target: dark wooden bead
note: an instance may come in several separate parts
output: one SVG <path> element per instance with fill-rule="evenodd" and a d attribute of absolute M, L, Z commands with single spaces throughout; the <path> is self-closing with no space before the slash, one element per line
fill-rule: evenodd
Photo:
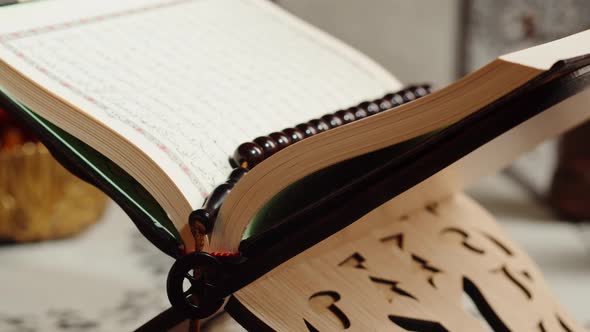
<path fill-rule="evenodd" d="M 393 107 L 399 106 L 400 105 L 404 103 L 404 99 L 402 97 L 399 93 L 395 93 L 391 94 L 387 94 L 385 98 L 389 100 L 392 103 Z"/>
<path fill-rule="evenodd" d="M 202 208 L 194 211 L 189 215 L 189 222 L 192 232 L 194 233 L 198 231 L 198 225 L 195 223 L 200 223 L 204 228 L 206 233 L 208 233 L 212 230 L 214 221 L 215 220 L 221 206 L 235 184 L 226 182 L 216 187 L 207 198 L 204 203 Z"/>
<path fill-rule="evenodd" d="M 390 109 L 394 107 L 393 105 L 388 99 L 384 98 L 380 100 L 379 99 L 378 103 L 381 110 L 382 111 L 384 111 Z"/>
<path fill-rule="evenodd" d="M 404 101 L 404 102 L 408 102 L 412 101 L 416 99 L 416 97 L 412 90 L 410 88 L 409 90 L 405 90 L 403 94 L 402 93 L 402 97 Z"/>
<path fill-rule="evenodd" d="M 268 135 L 271 138 L 277 143 L 278 149 L 279 150 L 281 150 L 285 148 L 291 144 L 291 139 L 285 134 L 281 132 L 275 132 Z"/>
<path fill-rule="evenodd" d="M 302 131 L 306 137 L 309 137 L 314 135 L 318 133 L 317 129 L 315 127 L 308 123 L 301 123 L 296 126 L 296 128 Z"/>
<path fill-rule="evenodd" d="M 319 133 L 330 129 L 330 128 L 329 124 L 325 121 L 320 119 L 315 119 L 308 122 L 308 123 L 314 127 L 317 131 Z"/>
<path fill-rule="evenodd" d="M 194 237 L 195 236 L 200 233 L 204 233 L 206 234 L 211 232 L 213 228 L 214 221 L 209 211 L 202 209 L 197 209 L 190 214 L 188 220 L 189 218 L 189 225 L 192 233 Z"/>
<path fill-rule="evenodd" d="M 344 124 L 343 120 L 337 116 L 333 114 L 327 114 L 321 117 L 321 119 L 325 121 L 329 124 L 330 128 L 334 128 L 342 125 L 343 124 Z"/>
<path fill-rule="evenodd" d="M 218 186 L 213 190 L 204 203 L 203 208 L 209 212 L 214 217 L 221 206 L 225 198 L 229 193 L 234 186 L 234 184 L 228 183 L 223 183 Z"/>
<path fill-rule="evenodd" d="M 364 102 L 359 105 L 359 106 L 365 110 L 369 116 L 372 115 L 379 113 L 380 111 L 379 105 L 374 102 Z"/>
<path fill-rule="evenodd" d="M 423 85 L 425 86 L 418 86 L 413 89 L 416 98 L 419 98 L 424 96 L 430 93 L 430 87 L 427 85 Z"/>
<path fill-rule="evenodd" d="M 300 130 L 296 128 L 287 128 L 282 131 L 282 132 L 288 136 L 291 140 L 291 144 L 298 142 L 305 138 L 305 134 Z"/>
<path fill-rule="evenodd" d="M 207 198 L 204 203 L 202 209 L 208 212 L 211 219 L 215 219 L 220 208 L 223 202 L 234 186 L 234 183 L 230 183 L 226 182 L 216 187 Z"/>
<path fill-rule="evenodd" d="M 356 120 L 354 113 L 349 110 L 340 110 L 335 113 L 335 115 L 342 119 L 343 123 L 346 124 L 352 122 Z"/>
<path fill-rule="evenodd" d="M 353 112 L 354 115 L 357 120 L 367 117 L 368 115 L 367 111 L 361 107 L 351 107 L 353 108 L 349 108 L 349 111 Z"/>
<path fill-rule="evenodd" d="M 239 167 L 234 169 L 233 169 L 228 178 L 227 182 L 231 184 L 232 183 L 234 184 L 238 182 L 244 175 L 248 173 L 248 169 Z"/>
<path fill-rule="evenodd" d="M 250 169 L 259 163 L 264 160 L 264 150 L 258 144 L 251 142 L 247 142 L 242 144 L 238 147 L 234 153 L 233 157 L 234 161 L 237 165 L 243 166 L 245 162 L 245 168 Z"/>
<path fill-rule="evenodd" d="M 271 138 L 267 136 L 260 136 L 262 137 L 257 137 L 253 142 L 257 144 L 263 149 L 264 153 L 264 159 L 268 158 L 279 150 L 277 142 L 276 142 Z"/>

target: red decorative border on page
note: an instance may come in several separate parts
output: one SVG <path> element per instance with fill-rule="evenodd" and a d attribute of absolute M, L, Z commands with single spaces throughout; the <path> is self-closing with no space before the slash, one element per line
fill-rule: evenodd
<path fill-rule="evenodd" d="M 102 22 L 122 17 L 139 14 L 155 10 L 190 3 L 198 0 L 170 0 L 168 1 L 163 1 L 150 5 L 86 18 L 14 32 L 0 35 L 0 44 L 15 55 L 31 66 L 68 90 L 100 108 L 106 112 L 113 112 L 106 105 L 102 104 L 93 97 L 86 94 L 70 83 L 60 78 L 57 74 L 52 72 L 21 52 L 22 51 L 9 42 L 31 37 L 38 36 L 44 34 Z M 197 187 L 203 198 L 207 198 L 208 194 L 206 187 L 196 177 L 183 162 L 181 158 L 158 139 L 128 119 L 125 120 L 119 119 L 124 123 L 150 141 L 169 157 L 189 178 L 193 184 Z M 323 47 L 334 51 L 334 48 L 329 44 L 325 44 L 312 39 L 313 42 Z M 350 64 L 358 68 L 363 68 L 361 64 L 348 57 L 346 57 Z M 362 70 L 366 75 L 375 77 L 369 70 Z"/>
<path fill-rule="evenodd" d="M 69 29 L 69 28 L 96 23 L 107 20 L 147 12 L 154 10 L 173 6 L 189 2 L 193 0 L 172 0 L 159 3 L 153 5 L 140 7 L 91 17 L 83 18 L 76 20 L 33 28 L 0 35 L 0 42 L 14 40 L 56 31 Z"/>
<path fill-rule="evenodd" d="M 89 102 L 102 109 L 108 112 L 108 108 L 91 96 L 76 88 L 69 83 L 61 79 L 56 75 L 40 65 L 17 49 L 10 44 L 11 41 L 38 36 L 47 33 L 66 30 L 75 27 L 97 23 L 108 20 L 142 13 L 158 9 L 170 7 L 190 2 L 195 0 L 173 0 L 152 5 L 125 10 L 67 22 L 39 27 L 6 34 L 0 36 L 0 44 L 27 63 L 65 88 Z M 199 188 L 202 197 L 206 198 L 208 193 L 200 182 L 190 171 L 187 165 L 182 162 L 181 158 L 158 139 L 152 135 L 146 132 L 136 124 L 128 120 L 123 122 L 128 125 L 158 147 L 163 152 L 190 178 L 192 183 Z"/>

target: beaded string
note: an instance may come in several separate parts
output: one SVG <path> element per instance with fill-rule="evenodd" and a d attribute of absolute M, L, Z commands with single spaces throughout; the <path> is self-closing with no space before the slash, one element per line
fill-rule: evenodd
<path fill-rule="evenodd" d="M 430 93 L 431 89 L 430 85 L 424 84 L 407 87 L 397 92 L 387 94 L 380 99 L 364 102 L 356 106 L 325 115 L 318 119 L 313 119 L 305 123 L 299 124 L 292 128 L 287 128 L 281 131 L 258 137 L 251 142 L 247 142 L 240 145 L 229 160 L 233 170 L 226 181 L 214 189 L 204 202 L 203 207 L 192 212 L 189 217 L 189 225 L 196 244 L 203 243 L 205 235 L 211 232 L 220 207 L 229 193 L 240 179 L 251 169 L 277 152 L 295 143 L 317 134 L 390 109 L 415 100 Z M 239 255 L 239 253 L 210 253 L 215 256 L 230 256 Z"/>

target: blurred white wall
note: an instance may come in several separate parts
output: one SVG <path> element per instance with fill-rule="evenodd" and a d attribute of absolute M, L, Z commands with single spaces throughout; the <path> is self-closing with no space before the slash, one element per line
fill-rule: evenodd
<path fill-rule="evenodd" d="M 443 86 L 455 80 L 457 69 L 457 61 L 459 18 L 459 0 L 278 0 L 279 4 L 296 15 L 352 45 L 384 66 L 404 83 L 415 83 L 428 82 Z"/>

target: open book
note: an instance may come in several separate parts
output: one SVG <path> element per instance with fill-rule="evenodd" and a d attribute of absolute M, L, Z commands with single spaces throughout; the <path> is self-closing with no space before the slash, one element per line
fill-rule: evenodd
<path fill-rule="evenodd" d="M 557 41 L 506 55 L 449 86 L 430 93 L 427 86 L 413 86 L 406 90 L 392 75 L 360 53 L 263 0 L 179 0 L 159 1 L 137 0 L 123 2 L 56 0 L 0 8 L 0 88 L 4 97 L 0 104 L 36 130 L 44 142 L 67 168 L 101 188 L 123 207 L 146 237 L 165 252 L 177 258 L 196 250 L 251 258 L 257 256 L 267 259 L 256 271 L 225 289 L 239 288 L 284 261 L 348 225 L 389 199 L 397 196 L 399 212 L 408 211 L 427 200 L 446 196 L 483 173 L 497 169 L 537 141 L 561 132 L 587 118 L 590 110 L 586 110 L 590 43 L 590 30 Z M 242 143 L 283 130 L 272 138 L 239 150 Z M 222 199 L 205 199 L 223 182 Z M 188 218 L 205 203 L 191 230 Z M 523 141 L 513 139 L 525 130 L 532 131 Z"/>
<path fill-rule="evenodd" d="M 84 7 L 77 1 L 60 0 L 6 7 L 1 10 L 1 87 L 7 94 L 45 120 L 85 143 L 120 167 L 148 191 L 165 213 L 152 215 L 153 220 L 174 236 L 186 229 L 189 213 L 200 207 L 213 188 L 225 180 L 232 169 L 228 159 L 238 145 L 254 138 L 368 99 L 374 99 L 401 88 L 401 84 L 380 67 L 352 49 L 285 13 L 266 1 L 139 1 L 113 2 L 90 1 Z M 191 244 L 190 232 L 185 231 L 182 241 Z M 118 176 L 107 176 L 120 187 Z"/>

